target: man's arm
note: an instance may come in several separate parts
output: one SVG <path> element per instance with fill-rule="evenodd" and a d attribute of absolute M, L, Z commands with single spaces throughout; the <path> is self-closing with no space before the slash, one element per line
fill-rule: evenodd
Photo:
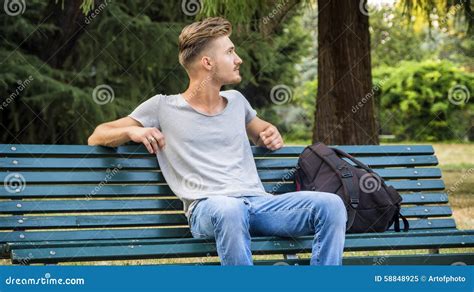
<path fill-rule="evenodd" d="M 114 121 L 101 124 L 97 127 L 88 139 L 88 145 L 99 145 L 112 147 L 116 147 L 130 141 L 138 143 L 143 143 L 150 153 L 156 153 L 165 147 L 165 142 L 164 137 L 160 131 L 156 128 L 145 128 L 137 121 L 130 117 L 125 117 Z"/>
<path fill-rule="evenodd" d="M 273 151 L 278 149 L 284 146 L 283 140 L 277 128 L 273 125 L 257 117 L 255 117 L 247 124 L 246 128 L 247 134 L 253 143 L 258 146 L 266 147 Z"/>

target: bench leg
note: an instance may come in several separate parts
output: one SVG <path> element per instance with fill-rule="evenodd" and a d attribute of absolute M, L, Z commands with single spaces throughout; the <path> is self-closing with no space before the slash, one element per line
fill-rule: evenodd
<path fill-rule="evenodd" d="M 299 257 L 295 254 L 284 254 L 284 259 L 286 260 L 299 259 Z M 283 261 L 279 261 L 281 262 L 277 262 L 272 265 L 289 265 L 289 264 Z"/>

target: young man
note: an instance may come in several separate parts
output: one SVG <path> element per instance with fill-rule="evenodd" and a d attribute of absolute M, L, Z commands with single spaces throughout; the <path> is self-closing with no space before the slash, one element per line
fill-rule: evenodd
<path fill-rule="evenodd" d="M 312 249 L 311 265 L 341 265 L 347 216 L 343 201 L 336 194 L 304 191 L 273 195 L 266 192 L 259 178 L 248 138 L 255 144 L 275 151 L 283 146 L 283 140 L 276 127 L 256 116 L 256 112 L 241 93 L 235 90 L 219 91 L 223 85 L 240 83 L 239 67 L 242 63 L 230 38 L 232 27 L 226 19 L 215 17 L 191 24 L 184 28 L 179 37 L 179 61 L 188 73 L 190 80 L 189 86 L 184 93 L 173 95 L 156 95 L 139 105 L 128 117 L 99 125 L 88 139 L 88 145 L 101 145 L 114 147 L 129 141 L 143 143 L 150 153 L 155 153 L 164 176 L 171 189 L 183 201 L 185 214 L 188 219 L 193 237 L 215 239 L 218 252 L 222 265 L 253 265 L 250 246 L 251 236 L 273 236 L 292 237 L 314 234 Z"/>

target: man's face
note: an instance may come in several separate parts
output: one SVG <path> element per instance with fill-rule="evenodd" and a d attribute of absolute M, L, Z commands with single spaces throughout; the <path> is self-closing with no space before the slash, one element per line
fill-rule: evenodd
<path fill-rule="evenodd" d="M 213 78 L 219 81 L 222 85 L 239 83 L 242 79 L 240 75 L 239 68 L 243 61 L 236 53 L 234 45 L 227 35 L 216 39 L 210 44 L 208 49 L 212 60 L 213 66 L 212 70 Z"/>

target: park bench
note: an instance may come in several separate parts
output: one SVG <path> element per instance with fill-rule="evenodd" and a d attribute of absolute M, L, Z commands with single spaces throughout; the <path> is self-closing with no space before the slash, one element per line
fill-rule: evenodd
<path fill-rule="evenodd" d="M 166 184 L 154 155 L 149 154 L 142 145 L 126 145 L 115 148 L 74 145 L 40 145 L 0 144 L 0 172 L 4 185 L 0 190 L 0 244 L 2 257 L 11 259 L 13 264 L 51 264 L 86 261 L 206 257 L 217 255 L 214 240 L 192 239 L 181 203 Z M 350 265 L 451 264 L 474 264 L 474 253 L 460 249 L 474 247 L 474 230 L 457 230 L 443 182 L 433 147 L 428 145 L 394 145 L 384 146 L 365 145 L 361 146 L 337 146 L 370 166 L 400 192 L 403 198 L 402 212 L 410 221 L 410 231 L 397 233 L 392 230 L 378 234 L 346 234 L 345 251 L 383 251 L 372 256 L 345 256 L 343 262 Z M 267 191 L 276 195 L 294 190 L 293 176 L 298 156 L 305 147 L 299 146 L 288 146 L 273 152 L 253 145 L 252 149 L 260 177 Z M 282 259 L 255 260 L 255 264 L 308 264 L 310 259 L 298 257 L 296 253 L 310 253 L 313 235 L 295 238 L 263 237 L 252 238 L 252 251 L 254 255 L 280 254 Z M 387 251 L 405 251 L 395 255 Z"/>

